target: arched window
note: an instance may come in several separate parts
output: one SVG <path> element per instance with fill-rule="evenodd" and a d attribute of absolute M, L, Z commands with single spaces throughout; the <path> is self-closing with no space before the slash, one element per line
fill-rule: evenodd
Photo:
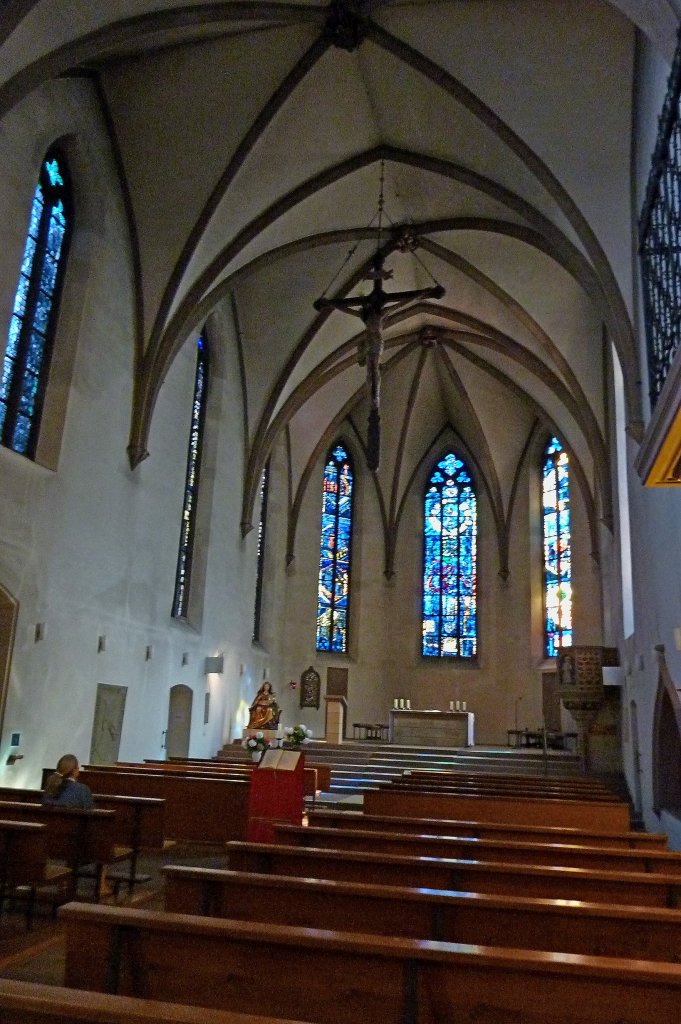
<path fill-rule="evenodd" d="M 65 162 L 56 150 L 51 150 L 44 159 L 32 204 L 28 231 L 12 313 L 0 381 L 0 444 L 31 458 L 35 457 L 42 409 L 47 382 L 61 290 L 72 223 L 72 207 L 70 183 Z"/>
<path fill-rule="evenodd" d="M 424 504 L 424 547 L 422 651 L 424 656 L 471 658 L 477 655 L 477 501 L 471 478 L 464 463 L 451 451 L 439 461 L 427 485 Z"/>
<path fill-rule="evenodd" d="M 180 538 L 172 612 L 173 617 L 187 619 L 193 553 L 204 425 L 208 384 L 208 355 L 205 341 L 200 335 L 197 342 L 197 357 L 188 451 L 186 476 Z"/>
<path fill-rule="evenodd" d="M 568 457 L 557 437 L 552 437 L 545 450 L 543 462 L 543 546 L 545 613 L 545 652 L 547 657 L 557 656 L 559 648 L 572 645 L 571 540 Z"/>
<path fill-rule="evenodd" d="M 339 442 L 329 451 L 324 472 L 321 539 L 316 640 L 316 649 L 322 651 L 347 652 L 347 640 L 351 532 L 352 524 L 353 471 L 349 455 Z"/>
<path fill-rule="evenodd" d="M 258 538 L 256 572 L 256 587 L 254 613 L 253 633 L 252 640 L 257 643 L 260 639 L 263 579 L 265 544 L 269 480 L 269 461 L 265 466 L 261 477 L 260 500 L 260 516 L 258 530 Z"/>

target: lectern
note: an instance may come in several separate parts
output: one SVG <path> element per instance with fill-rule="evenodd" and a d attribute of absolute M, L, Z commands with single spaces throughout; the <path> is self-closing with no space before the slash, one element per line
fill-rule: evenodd
<path fill-rule="evenodd" d="M 326 705 L 325 722 L 325 739 L 327 743 L 341 744 L 345 736 L 345 728 L 347 709 L 347 702 L 345 696 L 335 695 L 327 695 L 325 698 Z"/>

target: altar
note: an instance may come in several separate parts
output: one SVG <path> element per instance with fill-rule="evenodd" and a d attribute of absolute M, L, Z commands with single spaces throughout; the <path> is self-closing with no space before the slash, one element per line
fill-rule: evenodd
<path fill-rule="evenodd" d="M 474 713 L 466 711 L 441 711 L 437 709 L 391 709 L 389 713 L 389 732 L 390 742 L 404 745 L 462 747 L 474 745 Z"/>

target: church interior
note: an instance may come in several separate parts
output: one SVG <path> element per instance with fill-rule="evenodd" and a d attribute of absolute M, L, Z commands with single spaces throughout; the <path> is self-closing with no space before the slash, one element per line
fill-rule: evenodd
<path fill-rule="evenodd" d="M 0 10 L 0 325 L 4 355 L 0 383 L 0 787 L 33 790 L 67 750 L 87 765 L 240 755 L 265 680 L 277 705 L 278 735 L 302 723 L 320 757 L 333 728 L 339 743 L 390 747 L 412 711 L 465 716 L 467 731 L 451 745 L 522 755 L 572 755 L 594 777 L 616 776 L 639 826 L 681 852 L 681 332 L 681 91 L 680 0 L 106 0 L 5 0 Z M 425 747 L 429 738 L 417 722 L 404 742 Z M 331 707 L 340 696 L 344 719 L 329 726 Z"/>

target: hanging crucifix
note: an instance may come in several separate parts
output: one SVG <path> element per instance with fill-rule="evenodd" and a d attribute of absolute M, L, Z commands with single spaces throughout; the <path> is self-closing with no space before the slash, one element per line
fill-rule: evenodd
<path fill-rule="evenodd" d="M 383 281 L 391 279 L 394 273 L 384 267 L 385 256 L 381 251 L 381 232 L 383 208 L 383 167 L 382 163 L 378 212 L 379 216 L 377 250 L 365 278 L 374 282 L 369 295 L 338 299 L 320 298 L 314 302 L 314 308 L 318 311 L 334 309 L 359 317 L 365 325 L 365 330 L 358 342 L 358 362 L 360 366 L 366 366 L 367 386 L 370 402 L 367 443 L 367 466 L 374 473 L 380 467 L 380 362 L 383 351 L 383 332 L 386 316 L 419 299 L 432 298 L 438 299 L 444 295 L 444 288 L 437 283 L 425 288 L 388 293 L 383 290 Z"/>

